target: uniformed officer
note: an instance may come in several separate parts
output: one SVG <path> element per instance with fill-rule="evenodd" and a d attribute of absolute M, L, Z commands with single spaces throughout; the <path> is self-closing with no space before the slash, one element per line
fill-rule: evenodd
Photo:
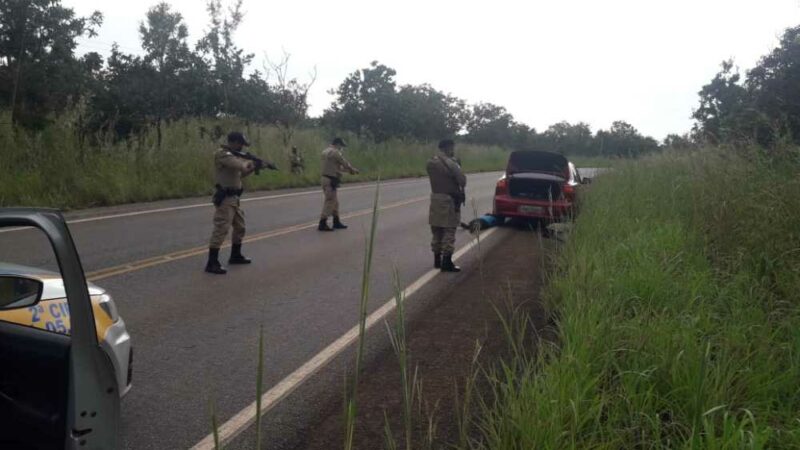
<path fill-rule="evenodd" d="M 304 173 L 304 159 L 302 155 L 298 151 L 297 147 L 292 147 L 290 157 L 290 161 L 291 173 L 300 175 Z"/>
<path fill-rule="evenodd" d="M 216 274 L 225 274 L 226 270 L 221 265 L 219 261 L 219 250 L 232 226 L 232 248 L 228 264 L 250 264 L 251 260 L 242 255 L 241 250 L 242 243 L 245 233 L 245 220 L 244 213 L 240 207 L 240 197 L 243 191 L 242 179 L 255 171 L 256 166 L 253 161 L 236 156 L 233 152 L 240 152 L 244 146 L 250 145 L 245 136 L 240 132 L 233 131 L 227 135 L 227 144 L 221 146 L 214 156 L 216 190 L 213 201 L 216 208 L 213 220 L 213 229 L 209 246 L 209 256 L 205 271 Z"/>
<path fill-rule="evenodd" d="M 322 151 L 321 166 L 321 181 L 324 197 L 324 201 L 318 229 L 320 231 L 332 231 L 335 229 L 344 229 L 348 227 L 340 221 L 339 214 L 339 206 L 337 192 L 338 187 L 341 182 L 342 172 L 346 171 L 352 174 L 357 174 L 360 172 L 355 168 L 346 160 L 342 154 L 342 149 L 347 146 L 341 138 L 335 137 L 329 147 Z M 327 218 L 333 215 L 333 228 L 329 227 L 327 223 Z"/>
<path fill-rule="evenodd" d="M 456 230 L 460 223 L 460 209 L 465 199 L 464 189 L 466 185 L 466 178 L 461 169 L 460 165 L 454 159 L 455 145 L 453 140 L 447 139 L 440 141 L 438 146 L 439 150 L 428 162 L 426 167 L 432 190 L 429 213 L 429 222 L 432 232 L 432 240 L 431 247 L 434 254 L 434 267 L 440 268 L 442 272 L 459 272 L 460 268 L 453 263 L 452 257 L 455 247 L 455 238 Z"/>

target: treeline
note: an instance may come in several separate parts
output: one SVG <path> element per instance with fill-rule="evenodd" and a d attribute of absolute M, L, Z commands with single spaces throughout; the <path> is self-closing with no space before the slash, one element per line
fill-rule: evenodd
<path fill-rule="evenodd" d="M 76 17 L 73 10 L 62 6 L 59 0 L 0 0 L 0 90 L 3 106 L 11 110 L 14 122 L 30 129 L 41 130 L 67 110 L 77 109 L 80 115 L 79 129 L 81 133 L 112 132 L 120 138 L 128 138 L 153 128 L 160 135 L 163 123 L 187 117 L 240 117 L 250 121 L 294 126 L 306 117 L 306 86 L 283 78 L 285 66 L 274 66 L 281 78 L 269 84 L 267 74 L 257 70 L 246 75 L 254 56 L 235 45 L 233 37 L 243 18 L 240 0 L 226 11 L 219 0 L 212 0 L 207 3 L 209 27 L 193 47 L 188 43 L 188 30 L 182 16 L 164 2 L 152 7 L 139 27 L 142 55 L 125 53 L 115 43 L 106 61 L 98 52 L 91 52 L 79 58 L 74 55 L 78 37 L 94 37 L 104 17 L 98 10 L 88 17 Z"/>
<path fill-rule="evenodd" d="M 800 26 L 786 29 L 776 49 L 761 58 L 759 62 L 742 76 L 732 60 L 723 61 L 721 71 L 700 92 L 700 106 L 693 114 L 696 124 L 693 130 L 693 139 L 698 142 L 713 144 L 730 144 L 742 146 L 756 145 L 769 148 L 800 144 L 800 68 Z"/>
<path fill-rule="evenodd" d="M 99 10 L 87 17 L 77 17 L 72 9 L 62 6 L 60 0 L 0 0 L 0 108 L 11 111 L 11 121 L 29 130 L 40 131 L 67 115 L 81 141 L 89 145 L 100 138 L 144 143 L 143 135 L 154 133 L 156 145 L 161 146 L 163 125 L 185 118 L 237 118 L 249 122 L 274 126 L 281 130 L 284 147 L 289 145 L 297 127 L 316 127 L 349 132 L 380 143 L 395 138 L 429 142 L 447 136 L 459 136 L 463 141 L 512 149 L 553 150 L 577 155 L 634 156 L 657 150 L 660 144 L 625 122 L 616 122 L 607 130 L 592 131 L 586 123 L 558 123 L 541 132 L 519 122 L 502 106 L 486 103 L 473 104 L 427 85 L 397 85 L 395 70 L 377 62 L 350 75 L 335 89 L 336 99 L 320 118 L 308 118 L 307 94 L 315 76 L 302 81 L 288 77 L 288 56 L 267 64 L 260 70 L 250 70 L 255 56 L 238 46 L 233 38 L 243 19 L 241 0 L 226 8 L 219 0 L 209 0 L 206 5 L 209 22 L 201 38 L 190 44 L 188 30 L 182 15 L 163 2 L 151 8 L 138 26 L 142 52 L 128 53 L 115 44 L 106 58 L 94 51 L 77 58 L 75 52 L 79 39 L 94 37 L 104 18 Z M 218 139 L 223 130 L 216 128 L 198 130 L 212 139 Z"/>
<path fill-rule="evenodd" d="M 478 144 L 496 145 L 512 149 L 546 150 L 585 156 L 636 156 L 660 149 L 656 139 L 644 136 L 628 123 L 618 120 L 607 130 L 592 131 L 588 124 L 561 122 L 553 125 L 541 133 L 515 119 L 504 107 L 488 103 L 469 104 L 464 100 L 437 90 L 430 86 L 397 85 L 395 78 L 396 70 L 374 61 L 370 67 L 351 73 L 335 92 L 338 97 L 322 117 L 322 123 L 358 134 L 371 136 L 378 140 L 407 137 L 433 141 L 441 136 L 461 134 L 466 141 Z"/>

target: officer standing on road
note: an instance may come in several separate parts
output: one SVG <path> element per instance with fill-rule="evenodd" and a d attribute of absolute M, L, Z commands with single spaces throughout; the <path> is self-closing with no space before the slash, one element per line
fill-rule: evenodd
<path fill-rule="evenodd" d="M 297 147 L 292 147 L 290 157 L 290 161 L 291 173 L 299 175 L 303 174 L 305 169 L 303 156 L 299 153 Z"/>
<path fill-rule="evenodd" d="M 223 274 L 227 272 L 221 265 L 219 261 L 219 251 L 231 226 L 232 228 L 232 249 L 228 264 L 250 264 L 251 260 L 243 256 L 241 252 L 242 241 L 245 234 L 245 220 L 244 213 L 240 207 L 240 198 L 243 192 L 242 179 L 255 171 L 256 167 L 254 162 L 240 157 L 234 154 L 250 144 L 242 133 L 234 131 L 227 135 L 227 144 L 221 146 L 214 156 L 216 190 L 213 198 L 213 202 L 216 208 L 213 220 L 213 230 L 210 241 L 208 261 L 204 271 L 215 274 Z"/>
<path fill-rule="evenodd" d="M 342 149 L 347 146 L 341 138 L 335 137 L 329 147 L 322 151 L 321 166 L 321 181 L 324 198 L 324 202 L 319 224 L 318 231 L 332 231 L 335 229 L 344 229 L 348 227 L 340 222 L 339 213 L 339 206 L 337 192 L 338 187 L 341 182 L 342 172 L 346 171 L 352 174 L 357 174 L 360 172 L 355 168 L 346 160 L 342 154 Z M 327 223 L 327 218 L 333 215 L 333 228 L 329 227 Z"/>
<path fill-rule="evenodd" d="M 447 139 L 440 141 L 438 146 L 439 150 L 428 162 L 426 167 L 432 190 L 429 213 L 429 222 L 432 232 L 432 240 L 431 247 L 434 254 L 434 267 L 440 268 L 442 272 L 459 272 L 460 268 L 453 263 L 452 257 L 455 247 L 455 238 L 456 230 L 460 223 L 460 209 L 465 200 L 464 189 L 466 185 L 466 178 L 461 169 L 460 165 L 454 159 L 455 145 L 453 140 Z"/>

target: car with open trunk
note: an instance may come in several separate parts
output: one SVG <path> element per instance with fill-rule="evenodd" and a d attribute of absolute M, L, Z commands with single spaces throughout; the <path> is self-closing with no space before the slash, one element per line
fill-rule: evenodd
<path fill-rule="evenodd" d="M 591 179 L 582 177 L 575 165 L 563 155 L 557 153 L 540 151 L 515 151 L 510 154 L 505 174 L 497 181 L 493 205 L 493 215 L 502 219 L 507 218 L 529 219 L 550 222 L 570 220 L 576 212 L 580 186 L 589 183 Z"/>

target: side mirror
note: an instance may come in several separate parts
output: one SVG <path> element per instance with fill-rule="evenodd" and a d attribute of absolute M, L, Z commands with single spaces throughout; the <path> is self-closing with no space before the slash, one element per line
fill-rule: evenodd
<path fill-rule="evenodd" d="M 592 178 L 585 177 L 581 179 L 581 184 L 591 184 L 592 182 Z"/>
<path fill-rule="evenodd" d="M 41 298 L 43 290 L 43 284 L 41 281 L 23 277 L 11 275 L 0 275 L 0 311 L 16 309 L 28 307 L 35 305 Z"/>

